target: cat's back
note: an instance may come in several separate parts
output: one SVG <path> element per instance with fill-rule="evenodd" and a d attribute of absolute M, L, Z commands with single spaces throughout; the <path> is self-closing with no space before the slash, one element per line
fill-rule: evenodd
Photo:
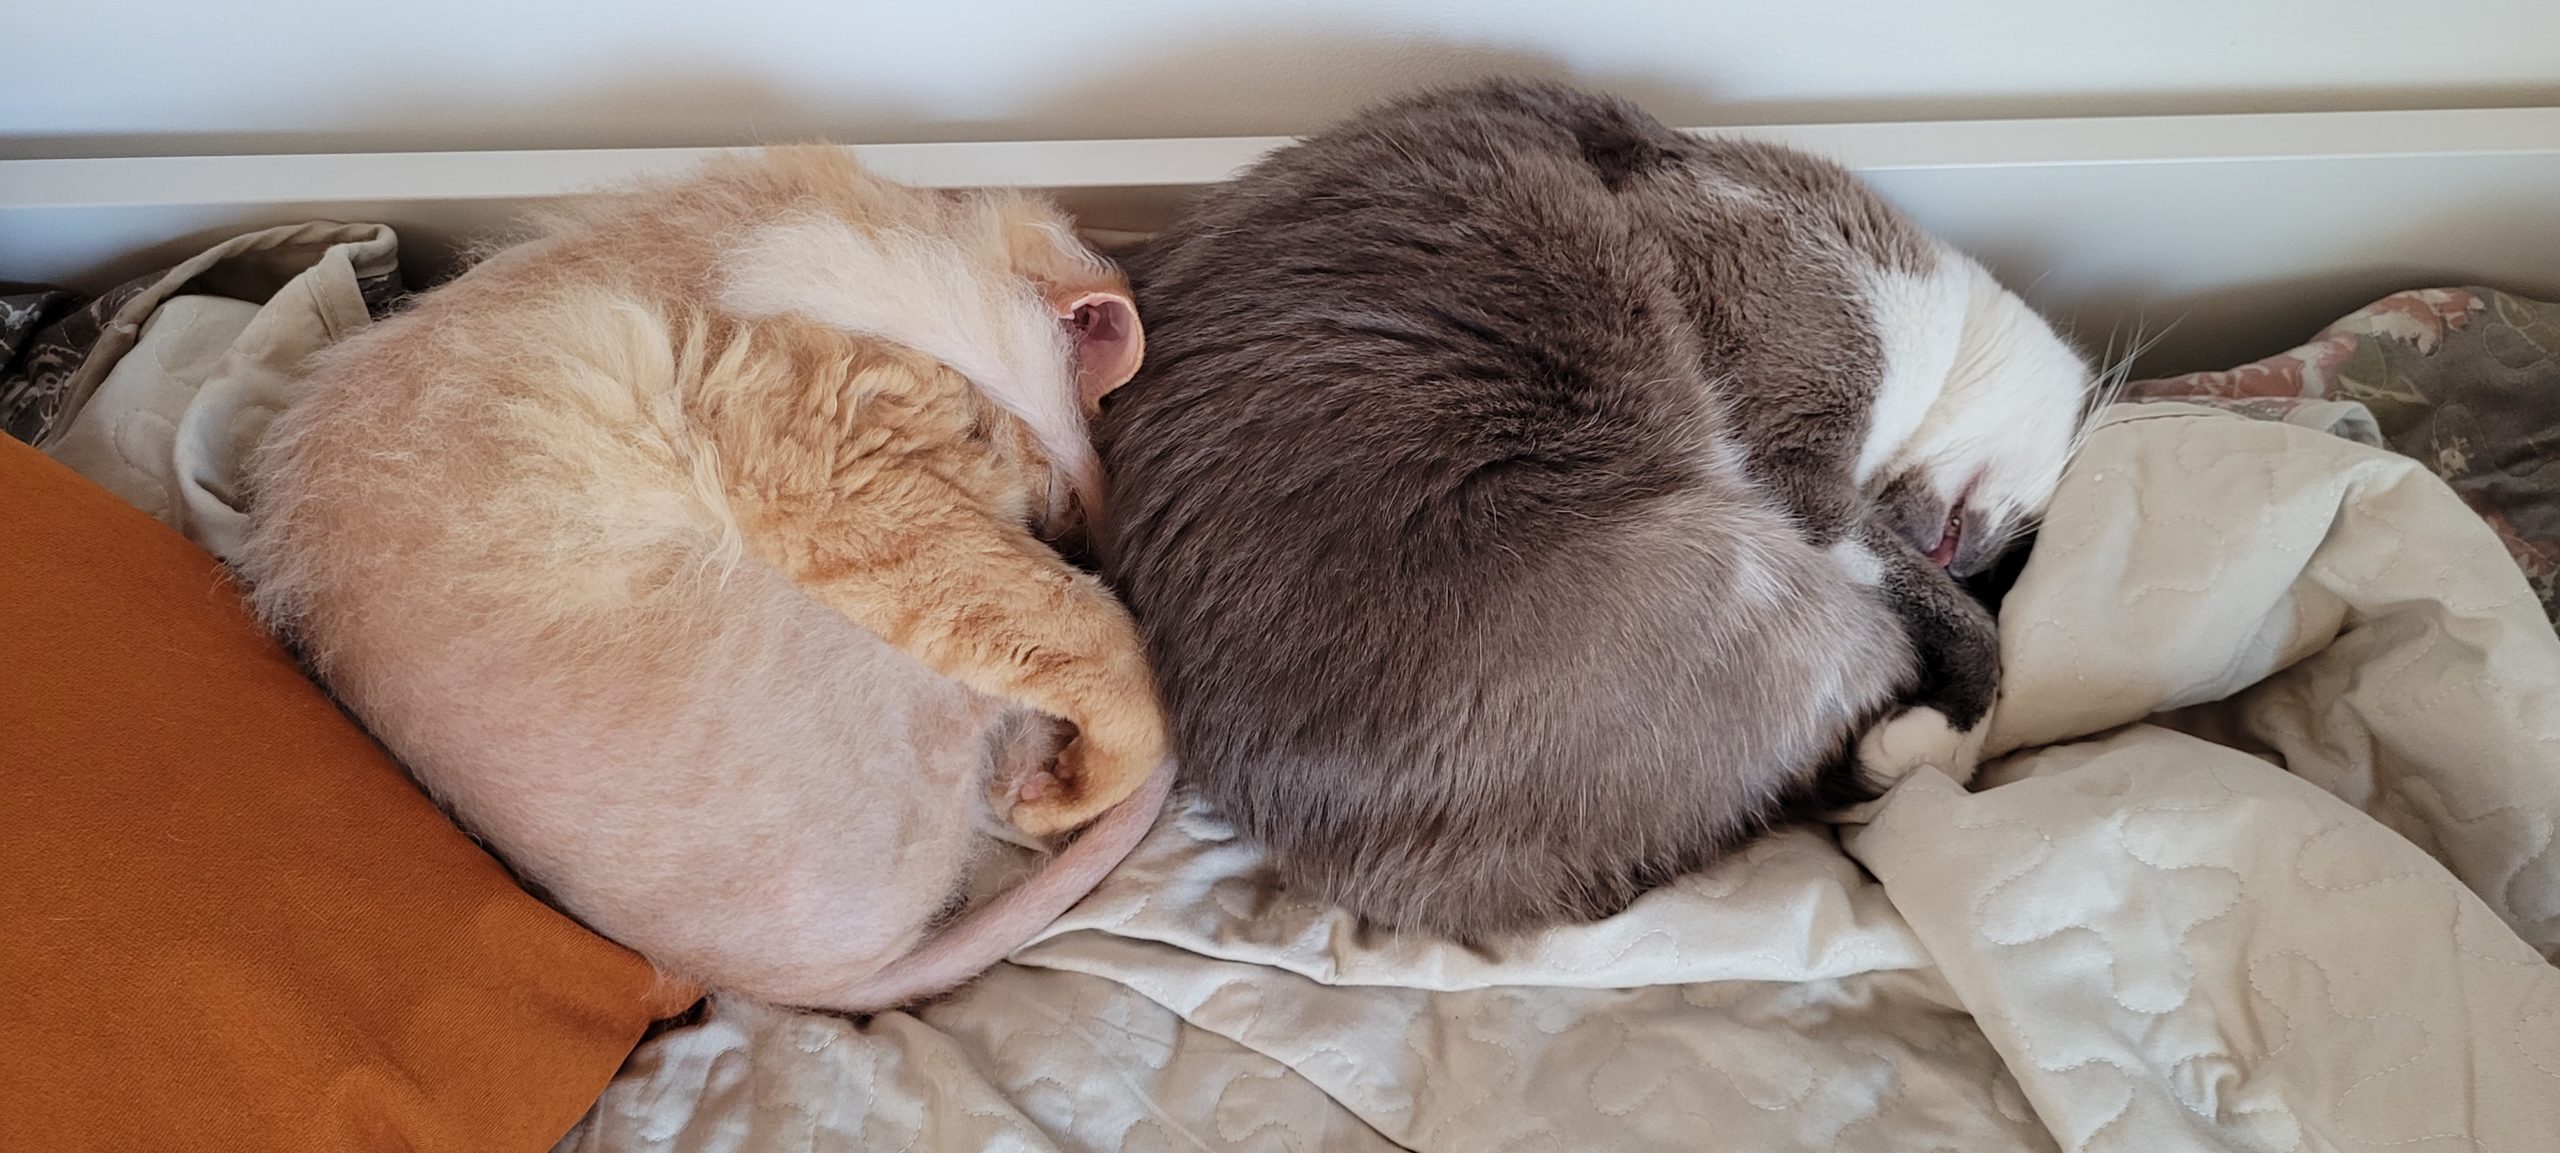
<path fill-rule="evenodd" d="M 1524 90 L 1497 89 L 1500 99 L 1394 106 L 1267 160 L 1129 261 L 1151 329 L 1147 366 L 1135 386 L 1115 398 L 1103 427 L 1116 468 L 1137 474 L 1114 492 L 1150 510 L 1158 500 L 1287 501 L 1313 486 L 1374 492 L 1374 497 L 1328 510 L 1343 529 L 1362 523 L 1379 539 L 1326 541 L 1333 547 L 1384 547 L 1419 565 L 1440 557 L 1498 564 L 1504 550 L 1492 534 L 1518 518 L 1603 526 L 1664 494 L 1714 482 L 1709 442 L 1722 418 L 1698 374 L 1699 357 L 1665 255 L 1583 154 L 1587 145 Z M 1206 490 L 1157 483 L 1159 469 L 1215 483 Z M 1186 442 L 1217 442 L 1215 454 L 1184 452 Z"/>
<path fill-rule="evenodd" d="M 503 251 L 313 362 L 306 396 L 280 416 L 258 452 L 252 533 L 241 563 L 264 613 L 299 639 L 341 696 L 440 798 L 581 917 L 680 971 L 756 974 L 782 996 L 800 960 L 830 978 L 904 952 L 970 859 L 986 735 L 1002 710 L 842 618 L 744 547 L 728 469 L 687 406 L 748 332 L 703 308 L 724 246 L 743 231 L 791 212 L 857 213 L 824 166 L 796 174 L 788 157 L 712 179 L 604 202 L 552 222 L 544 236 Z M 913 877 L 914 886 L 844 886 L 842 877 Z"/>
<path fill-rule="evenodd" d="M 1346 337 L 1416 335 L 1359 328 L 1362 314 L 1443 312 L 1452 324 L 1536 302 L 1548 308 L 1574 288 L 1621 297 L 1670 273 L 1653 243 L 1641 235 L 1642 210 L 1617 194 L 1625 177 L 1665 150 L 1689 147 L 1677 136 L 1658 138 L 1612 103 L 1574 101 L 1532 86 L 1495 85 L 1464 99 L 1394 103 L 1266 159 L 1245 179 L 1220 188 L 1131 260 L 1132 276 L 1155 290 L 1150 309 L 1183 322 L 1172 351 L 1150 345 L 1151 358 L 1188 356 L 1202 340 L 1238 334 L 1273 340 L 1297 334 L 1312 348 Z M 1238 288 L 1235 302 L 1192 291 L 1211 281 Z M 1561 317 L 1544 329 L 1566 340 L 1589 335 Z M 1309 328 L 1310 312 L 1320 321 L 1349 322 Z M 1481 300 L 1489 290 L 1509 299 Z"/>
<path fill-rule="evenodd" d="M 500 253 L 372 328 L 318 354 L 309 367 L 303 396 L 274 422 L 252 461 L 256 500 L 244 563 L 264 611 L 303 637 L 324 669 L 377 634 L 407 635 L 414 623 L 541 614 L 563 619 L 603 611 L 647 585 L 645 569 L 716 538 L 721 506 L 687 480 L 681 412 L 673 405 L 677 331 L 661 304 L 628 279 L 563 267 L 557 256 L 577 251 L 575 235 L 546 237 Z"/>
<path fill-rule="evenodd" d="M 1106 409 L 1102 440 L 1112 488 L 1105 560 L 1148 634 L 1189 774 L 1213 802 L 1269 848 L 1285 877 L 1381 922 L 1469 935 L 1600 915 L 1746 835 L 1881 698 L 1909 653 L 1876 605 L 1858 595 L 1748 472 L 1691 292 L 1646 190 L 1700 160 L 1694 145 L 1620 104 L 1533 85 L 1498 85 L 1394 105 L 1277 155 L 1225 189 L 1130 262 L 1150 334 L 1148 367 Z"/>
<path fill-rule="evenodd" d="M 763 457 L 753 440 L 789 432 L 788 413 L 753 408 L 760 399 L 779 411 L 871 349 L 859 339 L 806 323 L 744 321 L 717 308 L 717 292 L 743 238 L 778 221 L 813 218 L 937 227 L 948 210 L 927 196 L 868 177 L 835 150 L 808 148 L 724 159 L 696 177 L 597 198 L 549 215 L 537 236 L 495 253 L 411 306 L 313 358 L 302 398 L 276 421 L 253 466 L 261 488 L 252 563 L 269 613 L 302 625 L 336 594 L 381 602 L 414 595 L 423 614 L 531 615 L 560 622 L 591 617 L 612 631 L 657 591 L 681 591 L 685 568 L 735 566 L 744 554 L 735 491 Z M 321 659 L 361 621 L 320 622 Z M 745 414 L 723 425 L 703 415 L 721 401 Z M 879 372 L 871 379 L 940 381 L 934 373 Z"/>

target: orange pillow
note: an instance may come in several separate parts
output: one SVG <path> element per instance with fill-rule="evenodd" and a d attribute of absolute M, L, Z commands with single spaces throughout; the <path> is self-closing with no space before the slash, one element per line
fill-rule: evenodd
<path fill-rule="evenodd" d="M 170 530 L 30 448 L 0 436 L 0 990 L 0 1149 L 546 1151 L 584 1113 L 651 1022 L 692 1000 L 642 960 L 536 901 L 458 830 L 255 622 L 215 560 Z"/>

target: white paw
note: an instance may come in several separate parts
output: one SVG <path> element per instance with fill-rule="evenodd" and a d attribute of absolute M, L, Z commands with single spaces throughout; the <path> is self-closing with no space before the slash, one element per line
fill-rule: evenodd
<path fill-rule="evenodd" d="M 1946 716 L 1934 708 L 1914 706 L 1872 727 L 1860 740 L 1856 756 L 1861 777 L 1878 792 L 1886 790 L 1922 766 L 1936 768 L 1961 784 L 1969 782 L 1978 766 L 1988 718 L 1978 721 L 1969 732 L 1956 730 Z"/>

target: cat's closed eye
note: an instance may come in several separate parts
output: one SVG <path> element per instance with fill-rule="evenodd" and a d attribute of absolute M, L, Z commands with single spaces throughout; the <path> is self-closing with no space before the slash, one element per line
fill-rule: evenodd
<path fill-rule="evenodd" d="M 1936 491 L 1925 470 L 1916 468 L 1892 477 L 1874 497 L 1875 514 L 1888 529 L 1924 553 L 1935 554 L 1946 540 L 1953 525 L 1955 511 Z"/>

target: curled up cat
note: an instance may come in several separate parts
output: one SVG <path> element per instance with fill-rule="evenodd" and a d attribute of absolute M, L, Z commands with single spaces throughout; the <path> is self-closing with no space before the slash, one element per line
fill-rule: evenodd
<path fill-rule="evenodd" d="M 1609 915 L 1665 880 L 1704 866 L 1777 821 L 1864 799 L 1923 764 L 1968 777 L 1999 682 L 1995 623 L 1958 582 L 1988 569 L 2045 510 L 2090 409 L 2091 369 L 2016 297 L 1833 164 L 1779 147 L 1676 133 L 1622 101 L 1544 84 L 1504 82 L 1410 97 L 1273 154 L 1128 258 L 1151 338 L 1148 368 L 1105 407 L 1100 436 L 1112 494 L 1100 552 L 1149 640 L 1186 780 L 1268 853 L 1280 881 L 1380 925 L 1472 939 Z"/>
<path fill-rule="evenodd" d="M 1086 425 L 1095 403 L 1138 367 L 1144 340 L 1121 273 L 1081 245 L 1054 208 L 1021 193 L 913 190 L 867 174 L 839 149 L 812 147 L 721 159 L 690 178 L 597 197 L 321 358 L 305 398 L 279 417 L 253 462 L 253 528 L 241 565 L 263 614 L 299 644 L 334 691 L 462 822 L 565 910 L 675 973 L 723 990 L 800 1006 L 862 1012 L 902 1005 L 957 985 L 1030 938 L 1101 879 L 1151 826 L 1171 776 L 1164 719 L 1134 625 L 1111 594 L 1044 544 L 1098 510 L 1100 480 Z M 1018 888 L 940 928 L 995 818 L 1034 838 L 1061 834 L 1102 817 Z"/>

